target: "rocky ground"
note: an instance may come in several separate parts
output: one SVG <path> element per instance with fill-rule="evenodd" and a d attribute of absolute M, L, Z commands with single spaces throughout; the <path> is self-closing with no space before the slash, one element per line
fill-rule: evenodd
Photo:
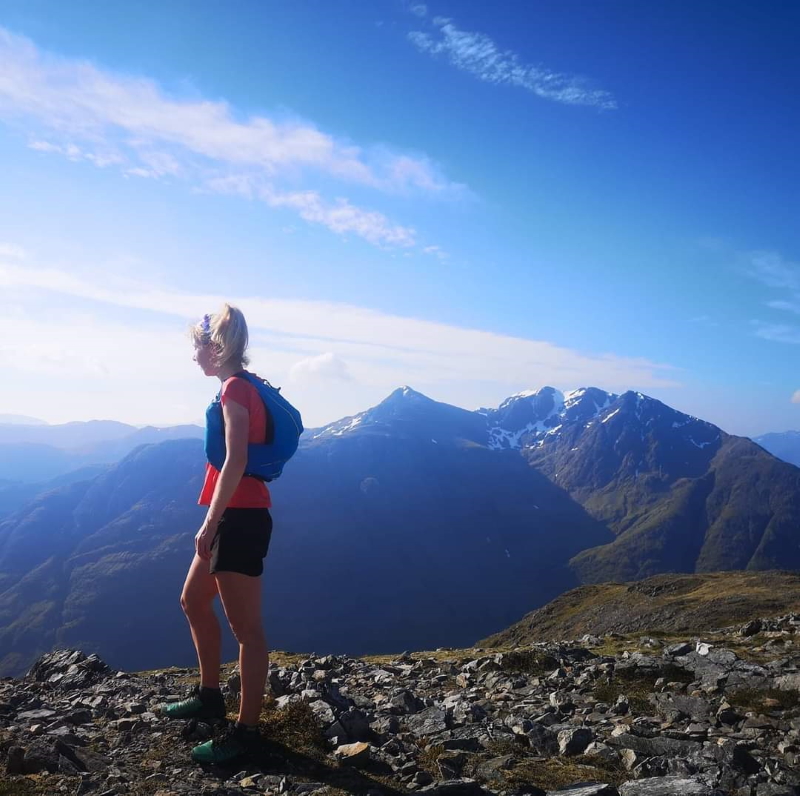
<path fill-rule="evenodd" d="M 447 650 L 362 659 L 274 654 L 263 715 L 263 754 L 234 766 L 203 768 L 190 761 L 189 750 L 216 730 L 204 723 L 167 720 L 157 713 L 159 703 L 178 698 L 198 673 L 180 668 L 141 673 L 114 672 L 96 657 L 64 650 L 43 656 L 24 679 L 0 679 L 0 795 L 69 794 L 173 796 L 179 794 L 314 794 L 318 796 L 398 796 L 412 791 L 440 796 L 569 794 L 573 796 L 765 796 L 800 795 L 800 634 L 800 615 L 792 614 L 706 634 L 703 638 L 587 636 L 572 642 L 540 643 L 510 650 Z M 224 688 L 231 716 L 235 715 L 239 675 L 228 666 Z"/>

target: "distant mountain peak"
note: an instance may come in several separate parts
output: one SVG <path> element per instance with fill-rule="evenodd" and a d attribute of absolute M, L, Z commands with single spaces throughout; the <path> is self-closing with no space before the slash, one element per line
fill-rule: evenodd
<path fill-rule="evenodd" d="M 796 430 L 788 430 L 784 432 L 771 432 L 759 436 L 753 437 L 753 441 L 775 456 L 783 460 L 796 466 L 800 467 L 800 431 Z"/>
<path fill-rule="evenodd" d="M 403 400 L 403 399 L 432 401 L 434 400 L 415 390 L 408 385 L 404 385 L 395 389 L 382 403 L 390 401 Z"/>
<path fill-rule="evenodd" d="M 642 420 L 642 413 L 646 411 L 651 414 L 669 415 L 672 419 L 672 428 L 676 429 L 691 424 L 695 424 L 699 427 L 705 427 L 710 430 L 719 431 L 718 427 L 709 422 L 676 409 L 655 398 L 636 391 L 630 390 L 619 396 L 622 407 L 632 409 L 638 419 Z"/>
<path fill-rule="evenodd" d="M 712 453 L 721 444 L 722 432 L 712 424 L 674 409 L 657 399 L 633 389 L 618 395 L 595 387 L 584 386 L 566 391 L 547 385 L 518 392 L 505 399 L 497 408 L 483 408 L 471 411 L 434 400 L 405 384 L 395 389 L 379 404 L 356 415 L 344 418 L 316 431 L 310 439 L 340 437 L 351 434 L 396 434 L 434 440 L 438 443 L 466 440 L 492 449 L 517 450 L 566 445 L 568 450 L 577 450 L 584 433 L 596 426 L 615 439 L 624 433 L 640 441 L 670 438 L 683 450 L 706 449 L 704 455 Z"/>
<path fill-rule="evenodd" d="M 512 401 L 516 399 L 534 398 L 544 394 L 560 394 L 560 391 L 553 387 L 548 385 L 545 385 L 537 389 L 528 389 L 512 395 L 507 398 L 506 401 Z"/>
<path fill-rule="evenodd" d="M 589 423 L 619 396 L 591 387 L 583 387 L 565 392 L 551 386 L 544 386 L 537 390 L 529 390 L 506 399 L 497 409 L 485 412 L 489 423 L 489 448 L 519 448 L 536 444 L 541 446 L 547 438 L 558 433 L 565 424 Z"/>
<path fill-rule="evenodd" d="M 44 426 L 49 424 L 45 421 L 37 418 L 24 415 L 14 414 L 0 414 L 0 425 L 29 425 Z"/>
<path fill-rule="evenodd" d="M 414 437 L 433 440 L 437 443 L 446 441 L 467 440 L 479 445 L 486 445 L 486 421 L 480 412 L 473 412 L 433 399 L 405 385 L 396 389 L 377 405 L 359 414 L 341 419 L 318 430 L 310 440 L 347 436 L 350 432 L 386 435 L 399 434 L 405 438 Z"/>

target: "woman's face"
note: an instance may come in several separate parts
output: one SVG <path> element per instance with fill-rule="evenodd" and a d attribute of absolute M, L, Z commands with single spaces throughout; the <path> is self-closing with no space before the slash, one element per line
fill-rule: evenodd
<path fill-rule="evenodd" d="M 214 362 L 213 355 L 213 349 L 211 345 L 200 345 L 195 347 L 193 359 L 203 371 L 206 376 L 216 376 L 218 372 L 218 368 Z"/>

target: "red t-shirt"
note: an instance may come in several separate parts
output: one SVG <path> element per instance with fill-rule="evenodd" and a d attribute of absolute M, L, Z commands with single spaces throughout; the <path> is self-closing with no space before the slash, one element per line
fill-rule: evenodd
<path fill-rule="evenodd" d="M 249 413 L 249 424 L 248 443 L 263 443 L 266 436 L 266 410 L 256 388 L 245 379 L 234 376 L 222 383 L 221 400 L 223 407 L 229 401 L 233 401 L 247 408 Z M 228 505 L 232 508 L 271 508 L 271 498 L 266 483 L 256 478 L 244 476 L 241 480 Z M 204 482 L 198 502 L 201 505 L 210 505 L 220 471 L 207 462 Z"/>

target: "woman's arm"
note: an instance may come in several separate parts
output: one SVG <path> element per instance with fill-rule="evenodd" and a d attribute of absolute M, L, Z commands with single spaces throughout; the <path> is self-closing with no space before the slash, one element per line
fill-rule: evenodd
<path fill-rule="evenodd" d="M 246 407 L 232 400 L 228 400 L 222 405 L 225 430 L 226 458 L 215 486 L 215 490 L 208 511 L 206 521 L 217 525 L 242 478 L 246 467 L 248 455 L 249 412 Z"/>
<path fill-rule="evenodd" d="M 249 427 L 249 412 L 247 408 L 233 400 L 226 400 L 222 407 L 225 431 L 226 451 L 226 458 L 216 483 L 212 499 L 203 525 L 196 536 L 196 551 L 201 558 L 210 559 L 211 555 L 210 549 L 219 522 L 230 500 L 243 477 L 247 462 Z"/>

